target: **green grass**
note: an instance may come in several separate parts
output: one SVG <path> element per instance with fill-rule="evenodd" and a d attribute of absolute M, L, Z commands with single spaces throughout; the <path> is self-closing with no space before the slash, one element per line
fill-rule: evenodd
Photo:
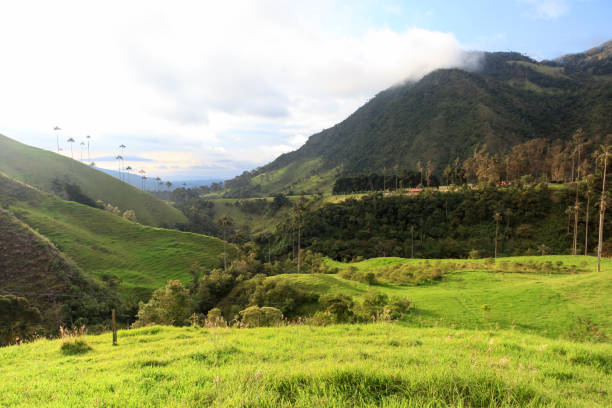
<path fill-rule="evenodd" d="M 223 250 L 223 240 L 196 234 L 147 226 L 131 222 L 103 210 L 93 208 L 76 203 L 61 200 L 50 194 L 43 193 L 0 176 L 0 187 L 6 194 L 0 197 L 0 204 L 8 205 L 9 211 L 22 221 L 51 241 L 59 250 L 71 259 L 85 272 L 99 278 L 106 274 L 113 274 L 122 278 L 121 292 L 126 296 L 141 298 L 147 297 L 153 290 L 163 286 L 172 278 L 187 282 L 192 279 L 188 271 L 195 262 L 210 268 L 219 266 Z M 230 254 L 235 251 L 231 245 L 226 246 Z"/>
<path fill-rule="evenodd" d="M 268 278 L 287 280 L 307 291 L 319 293 L 344 293 L 358 299 L 370 290 L 380 291 L 390 296 L 409 298 L 413 301 L 416 308 L 401 324 L 416 327 L 429 327 L 434 326 L 477 329 L 494 328 L 512 329 L 551 337 L 586 338 L 598 337 L 597 332 L 612 339 L 612 260 L 604 259 L 602 263 L 603 272 L 586 272 L 575 274 L 496 273 L 489 270 L 462 269 L 448 274 L 440 282 L 414 286 L 383 283 L 370 286 L 366 284 L 341 278 L 338 274 L 306 274 L 280 275 Z M 499 259 L 507 261 L 562 262 L 566 265 L 574 264 L 587 271 L 595 271 L 596 258 L 577 256 L 545 256 L 541 257 L 516 257 Z M 361 270 L 368 271 L 400 263 L 422 264 L 426 261 L 397 258 L 376 258 L 347 265 L 327 259 L 327 265 L 343 268 L 353 265 Z M 485 260 L 429 260 L 433 266 L 436 262 L 463 264 L 483 263 Z M 485 319 L 481 308 L 482 304 L 489 304 L 491 308 Z"/>
<path fill-rule="evenodd" d="M 11 177 L 50 193 L 53 179 L 67 180 L 79 184 L 83 192 L 95 200 L 100 200 L 118 207 L 123 211 L 134 210 L 139 221 L 144 224 L 155 226 L 173 226 L 178 223 L 186 222 L 185 216 L 178 210 L 158 198 L 78 161 L 46 150 L 36 148 L 22 144 L 0 134 L 0 171 Z"/>
<path fill-rule="evenodd" d="M 110 333 L 82 338 L 90 349 L 81 354 L 63 354 L 61 340 L 41 340 L 34 343 L 0 349 L 0 406 L 7 407 L 280 407 L 448 407 L 604 407 L 612 405 L 612 346 L 608 344 L 583 344 L 500 330 L 486 331 L 407 328 L 397 324 L 379 323 L 370 325 L 336 326 L 321 328 L 306 326 L 252 329 L 212 329 L 153 327 L 119 332 L 119 346 L 112 346 Z"/>

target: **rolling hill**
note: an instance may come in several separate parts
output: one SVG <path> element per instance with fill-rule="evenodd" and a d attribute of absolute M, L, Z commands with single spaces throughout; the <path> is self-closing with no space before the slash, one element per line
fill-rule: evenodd
<path fill-rule="evenodd" d="M 87 277 L 73 261 L 60 252 L 54 244 L 19 220 L 7 211 L 0 208 L 0 295 L 13 295 L 25 298 L 42 313 L 43 322 L 55 331 L 60 324 L 68 324 L 82 316 L 97 317 L 107 317 L 112 304 L 117 304 L 118 298 L 113 299 L 115 295 L 93 279 Z"/>
<path fill-rule="evenodd" d="M 223 241 L 202 235 L 146 226 L 126 220 L 107 211 L 68 201 L 63 200 L 52 194 L 44 192 L 0 174 L 0 204 L 6 213 L 19 220 L 19 224 L 7 222 L 5 238 L 10 239 L 12 229 L 24 224 L 48 240 L 87 275 L 101 280 L 118 278 L 120 283 L 117 289 L 122 296 L 133 301 L 147 298 L 153 290 L 163 286 L 169 279 L 177 279 L 186 282 L 192 279 L 188 269 L 196 262 L 210 269 L 219 265 L 219 257 L 223 252 Z M 12 254 L 4 254 L 7 267 L 33 261 L 24 259 L 25 253 L 17 250 Z M 35 277 L 29 275 L 35 271 L 25 268 L 22 272 L 24 282 Z M 20 274 L 21 269 L 8 273 Z"/>
<path fill-rule="evenodd" d="M 187 220 L 180 211 L 154 196 L 144 192 L 105 173 L 80 162 L 49 151 L 25 145 L 15 141 L 0 134 L 0 171 L 13 178 L 47 192 L 54 192 L 54 180 L 64 183 L 76 183 L 85 194 L 94 200 L 101 200 L 119 208 L 122 212 L 128 210 L 134 210 L 139 222 L 146 225 L 174 227 L 178 223 L 182 223 Z"/>
<path fill-rule="evenodd" d="M 514 145 L 534 138 L 567 139 L 580 127 L 591 141 L 601 140 L 612 131 L 612 75 L 610 71 L 612 43 L 608 42 L 592 50 L 553 61 L 538 62 L 518 53 L 484 53 L 480 70 L 473 72 L 456 69 L 445 69 L 432 72 L 417 82 L 398 85 L 381 92 L 342 122 L 311 137 L 300 149 L 280 156 L 270 163 L 227 182 L 228 196 L 253 196 L 284 192 L 300 192 L 329 191 L 335 179 L 342 175 L 351 175 L 395 169 L 415 170 L 418 161 L 432 161 L 438 174 L 456 158 L 464 159 L 485 144 L 490 152 L 505 152 Z"/>

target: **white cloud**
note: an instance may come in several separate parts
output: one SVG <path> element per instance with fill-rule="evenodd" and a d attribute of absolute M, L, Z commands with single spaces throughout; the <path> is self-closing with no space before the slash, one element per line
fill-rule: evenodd
<path fill-rule="evenodd" d="M 5 2 L 0 5 L 0 90 L 0 132 L 52 149 L 56 139 L 50 130 L 58 123 L 63 129 L 63 137 L 81 138 L 92 133 L 97 155 L 112 155 L 120 142 L 128 145 L 127 153 L 156 160 L 160 171 L 211 166 L 222 161 L 257 165 L 304 144 L 306 136 L 337 123 L 379 91 L 401 81 L 418 79 L 434 69 L 444 67 L 464 67 L 472 63 L 452 34 L 413 28 L 399 33 L 387 28 L 363 30 L 350 28 L 349 16 L 337 24 L 347 29 L 336 29 L 328 21 L 339 19 L 335 2 L 319 0 L 304 2 L 264 1 L 245 1 L 227 2 L 180 1 L 171 3 L 160 1 L 110 1 L 97 3 L 75 1 Z M 155 165 L 148 163 L 148 171 L 155 171 Z"/>
<path fill-rule="evenodd" d="M 567 0 L 519 0 L 519 2 L 528 6 L 527 14 L 535 18 L 541 19 L 552 20 L 556 19 L 568 13 L 570 8 L 569 1 Z"/>

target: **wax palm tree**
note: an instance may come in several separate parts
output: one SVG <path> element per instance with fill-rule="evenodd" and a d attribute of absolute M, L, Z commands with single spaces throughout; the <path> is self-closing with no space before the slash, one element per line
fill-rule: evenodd
<path fill-rule="evenodd" d="M 131 166 L 127 166 L 125 169 L 127 173 L 127 182 L 130 183 L 130 171 L 134 169 L 131 168 Z"/>
<path fill-rule="evenodd" d="M 301 259 L 300 261 L 301 243 L 301 235 L 302 221 L 303 215 L 306 209 L 306 205 L 305 201 L 302 196 L 296 203 L 294 207 L 294 216 L 296 224 L 298 228 L 298 239 L 297 258 L 298 262 L 297 264 L 298 268 L 297 273 L 300 274 Z"/>
<path fill-rule="evenodd" d="M 144 179 L 146 171 L 143 169 L 142 168 L 139 172 L 139 173 L 141 176 L 141 184 L 142 188 L 141 188 L 144 192 Z"/>
<path fill-rule="evenodd" d="M 61 130 L 61 128 L 57 126 L 55 126 L 53 130 L 55 131 L 56 135 L 57 149 L 58 153 L 60 152 L 59 139 L 59 134 Z"/>
<path fill-rule="evenodd" d="M 76 141 L 72 138 L 70 138 L 66 141 L 69 143 L 70 143 L 71 149 L 71 157 L 73 160 L 73 153 L 72 144 Z"/>
<path fill-rule="evenodd" d="M 171 188 L 172 184 L 170 181 L 167 181 L 166 184 L 168 191 L 170 191 L 170 186 Z"/>
<path fill-rule="evenodd" d="M 232 218 L 226 215 L 217 221 L 217 223 L 222 229 L 223 233 L 224 253 L 223 251 L 224 259 L 224 270 L 227 270 L 227 265 L 226 244 L 227 244 L 226 239 L 227 229 L 233 226 L 233 223 Z"/>
<path fill-rule="evenodd" d="M 80 143 L 81 148 L 80 155 L 80 160 L 82 163 L 83 159 L 83 149 L 85 144 L 82 140 Z"/>
<path fill-rule="evenodd" d="M 124 154 L 124 149 L 127 147 L 123 144 L 122 143 L 119 147 L 121 150 L 121 163 L 122 169 L 124 166 L 123 158 Z M 121 174 L 121 169 L 120 171 L 120 176 Z"/>
<path fill-rule="evenodd" d="M 91 160 L 90 155 L 90 142 L 91 136 L 89 135 L 86 136 L 87 141 L 87 145 L 88 161 L 90 161 Z"/>
<path fill-rule="evenodd" d="M 606 199 L 605 194 L 607 166 L 608 157 L 610 153 L 610 146 L 606 145 L 601 145 L 599 153 L 597 158 L 599 162 L 603 162 L 603 177 L 601 198 L 600 205 L 599 233 L 598 236 L 598 249 L 597 256 L 598 254 L 597 265 L 597 271 L 600 272 L 600 263 L 603 245 L 603 231 L 604 217 L 606 206 Z"/>
<path fill-rule="evenodd" d="M 494 256 L 495 260 L 497 258 L 498 242 L 498 236 L 499 224 L 502 218 L 502 216 L 500 212 L 496 212 L 494 215 L 494 219 L 496 223 L 495 236 L 495 247 Z"/>
<path fill-rule="evenodd" d="M 121 170 L 122 170 L 121 162 L 123 159 L 124 158 L 120 155 L 118 155 L 117 157 L 116 155 L 116 160 L 117 160 L 119 164 L 118 169 L 119 167 L 119 177 L 122 181 L 122 174 Z"/>

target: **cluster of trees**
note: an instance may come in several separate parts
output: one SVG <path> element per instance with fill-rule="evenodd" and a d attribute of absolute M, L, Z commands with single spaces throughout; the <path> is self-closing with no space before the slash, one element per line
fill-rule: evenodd
<path fill-rule="evenodd" d="M 333 189 L 333 194 L 347 194 L 372 191 L 378 191 L 395 190 L 422 186 L 435 187 L 439 186 L 440 182 L 437 176 L 426 171 L 417 172 L 404 170 L 400 175 L 393 174 L 389 175 L 384 173 L 381 175 L 375 173 L 367 175 L 363 175 L 352 177 L 343 177 L 336 180 Z"/>
<path fill-rule="evenodd" d="M 494 154 L 488 151 L 487 146 L 483 145 L 464 161 L 457 159 L 443 169 L 443 180 L 446 184 L 481 183 L 491 183 L 510 182 L 518 180 L 532 180 L 547 182 L 563 183 L 581 181 L 596 169 L 596 162 L 601 153 L 599 146 L 600 141 L 595 138 L 585 138 L 583 130 L 579 128 L 568 141 L 537 138 L 514 146 L 507 152 Z"/>
<path fill-rule="evenodd" d="M 597 218 L 586 215 L 597 212 L 593 198 L 579 213 L 577 227 L 571 225 L 575 214 L 566 214 L 569 207 L 575 207 L 576 191 L 579 197 L 586 197 L 589 185 L 593 190 L 599 181 L 595 176 L 590 181 L 560 190 L 550 191 L 545 184 L 524 186 L 518 185 L 501 189 L 494 186 L 486 186 L 481 189 L 464 188 L 448 192 L 427 191 L 417 196 L 400 196 L 386 197 L 378 193 L 316 208 L 296 209 L 292 218 L 278 227 L 273 239 L 277 257 L 289 253 L 295 259 L 296 245 L 341 260 L 363 257 L 392 256 L 433 258 L 468 257 L 471 250 L 477 250 L 483 258 L 504 255 L 538 254 L 542 244 L 552 253 L 566 253 L 570 251 L 574 231 L 586 248 L 594 248 L 597 241 Z M 611 231 L 611 224 L 607 223 L 604 227 L 606 237 Z"/>
<path fill-rule="evenodd" d="M 207 270 L 195 263 L 191 269 L 193 281 L 185 287 L 180 281 L 169 281 L 166 287 L 156 290 L 147 303 L 141 302 L 139 306 L 137 325 L 145 325 L 153 323 L 175 325 L 179 326 L 189 324 L 195 320 L 204 322 L 214 308 L 220 308 L 225 319 L 241 321 L 241 316 L 256 313 L 255 309 L 245 312 L 251 306 L 276 308 L 285 318 L 295 318 L 299 316 L 304 305 L 310 305 L 317 302 L 319 295 L 299 289 L 283 280 L 268 280 L 267 277 L 284 273 L 296 273 L 296 266 L 289 260 L 270 262 L 261 262 L 257 259 L 254 245 L 250 244 L 245 247 L 242 255 L 229 261 L 225 267 Z M 306 252 L 303 262 L 311 273 L 330 273 L 321 261 L 321 257 Z"/>

